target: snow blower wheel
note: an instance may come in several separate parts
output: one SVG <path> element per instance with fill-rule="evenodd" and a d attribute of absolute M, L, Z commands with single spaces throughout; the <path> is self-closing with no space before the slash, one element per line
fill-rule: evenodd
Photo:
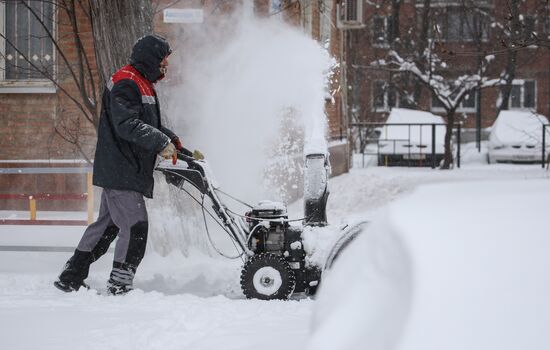
<path fill-rule="evenodd" d="M 241 275 L 241 285 L 244 295 L 249 299 L 271 300 L 276 299 L 285 300 L 289 298 L 293 291 L 296 283 L 294 274 L 288 262 L 283 258 L 271 253 L 263 253 L 254 256 L 249 259 L 244 266 Z"/>

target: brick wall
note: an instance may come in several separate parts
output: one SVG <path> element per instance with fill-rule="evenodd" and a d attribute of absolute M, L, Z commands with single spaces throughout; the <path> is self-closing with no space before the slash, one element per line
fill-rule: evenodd
<path fill-rule="evenodd" d="M 374 44 L 373 31 L 373 17 L 378 16 L 387 16 L 392 12 L 389 3 L 385 6 L 377 7 L 368 5 L 364 7 L 366 24 L 364 29 L 354 31 L 353 46 L 348 50 L 356 50 L 355 60 L 351 64 L 361 67 L 356 70 L 361 78 L 358 84 L 353 87 L 358 90 L 360 113 L 362 120 L 377 121 L 383 120 L 389 111 L 381 112 L 374 111 L 372 98 L 373 94 L 373 82 L 378 79 L 388 81 L 390 72 L 363 68 L 369 66 L 373 61 L 386 57 L 388 49 Z M 523 48 L 518 51 L 516 79 L 531 79 L 536 80 L 536 110 L 540 113 L 550 116 L 549 104 L 550 64 L 550 50 L 545 48 Z M 477 61 L 475 55 L 465 55 L 476 50 L 472 43 L 464 42 L 443 42 L 437 53 L 448 63 L 450 68 L 444 73 L 450 76 L 460 74 L 465 71 L 471 72 Z M 496 57 L 487 74 L 488 77 L 497 77 L 505 68 L 507 54 L 496 35 L 496 30 L 491 29 L 489 40 L 483 44 L 483 49 L 488 53 L 494 53 Z M 492 126 L 497 114 L 496 104 L 499 93 L 499 88 L 490 88 L 482 91 L 481 113 L 482 127 Z M 417 19 L 420 15 L 421 7 L 416 6 L 422 1 L 413 0 L 402 2 L 400 14 L 400 32 L 404 33 L 414 27 Z M 505 22 L 508 9 L 506 0 L 494 0 L 489 10 L 498 21 Z M 457 112 L 466 127 L 475 127 L 476 115 L 475 111 L 461 111 Z M 431 111 L 431 94 L 423 88 L 418 107 L 423 110 Z M 522 2 L 522 13 L 535 14 L 539 3 L 533 0 Z M 537 29 L 540 33 L 544 24 L 544 17 L 538 17 L 537 22 Z M 444 113 L 439 111 L 432 111 L 437 114 Z M 350 74 L 349 81 L 353 80 Z"/>
<path fill-rule="evenodd" d="M 63 140 L 55 131 L 56 126 L 61 129 L 65 126 L 72 136 L 76 134 L 89 158 L 92 154 L 95 144 L 95 129 L 73 102 L 62 89 L 78 101 L 82 100 L 76 86 L 63 62 L 61 57 L 58 53 L 56 58 L 58 83 L 62 86 L 54 94 L 24 93 L 3 93 L 0 89 L 0 159 L 2 168 L 75 166 L 82 166 L 81 163 L 72 164 L 58 163 L 55 160 L 83 158 L 75 146 Z M 86 192 L 86 176 L 80 174 L 26 175 L 0 175 L 0 193 L 26 194 L 43 193 L 57 194 Z M 66 13 L 58 8 L 57 15 L 58 26 L 57 31 L 58 43 L 71 67 L 77 67 L 77 53 Z M 95 56 L 93 50 L 93 40 L 89 20 L 79 7 L 77 17 L 80 36 L 92 68 L 92 75 L 96 76 Z M 38 209 L 61 210 L 65 209 L 82 210 L 87 207 L 85 201 L 38 201 Z M 25 201 L 13 200 L 0 200 L 0 209 L 27 209 L 29 204 Z M 39 160 L 53 160 L 47 163 Z"/>
<path fill-rule="evenodd" d="M 77 87 L 61 57 L 57 54 L 58 76 L 61 87 L 54 94 L 40 94 L 34 93 L 8 94 L 0 92 L 0 159 L 4 162 L 0 167 L 48 167 L 67 166 L 67 164 L 51 162 L 47 163 L 32 161 L 41 160 L 83 159 L 77 148 L 55 133 L 55 127 L 68 131 L 71 137 L 76 135 L 85 152 L 86 157 L 92 158 L 96 138 L 95 129 L 72 98 L 82 103 Z M 54 194 L 67 193 L 84 193 L 86 189 L 85 175 L 60 175 L 0 175 L 0 193 L 50 193 Z M 58 9 L 58 43 L 71 67 L 76 68 L 78 64 L 78 58 L 69 20 L 64 11 Z M 77 14 L 79 31 L 91 69 L 97 83 L 97 69 L 93 47 L 93 37 L 89 20 L 79 7 Z M 233 11 L 238 2 L 197 1 L 188 4 L 196 7 L 204 5 L 207 21 L 215 21 Z M 338 138 L 342 135 L 341 94 L 335 94 L 335 100 L 326 102 L 326 110 L 329 117 L 329 133 L 332 138 Z M 70 202 L 38 202 L 38 209 L 65 209 L 82 210 L 86 206 L 85 202 L 68 201 Z M 289 3 L 284 13 L 285 20 L 292 25 L 301 26 L 302 14 L 299 2 Z M 312 1 L 312 37 L 319 40 L 319 10 L 317 1 Z M 7 208 L 26 209 L 28 202 L 0 200 L 0 209 Z M 155 16 L 155 31 L 169 35 L 168 26 L 162 22 L 162 11 Z M 338 31 L 333 28 L 331 53 L 338 58 L 339 36 Z M 256 0 L 256 10 L 258 14 L 268 14 L 269 0 Z M 345 160 L 342 167 L 336 164 L 335 169 L 348 170 Z M 159 3 L 159 9 L 173 1 L 164 0 Z M 103 89 L 96 84 L 95 88 L 98 93 Z M 335 22 L 335 5 L 331 15 Z M 339 82 L 335 82 L 332 89 L 337 89 Z M 10 162 L 26 160 L 26 163 Z M 70 166 L 81 166 L 77 163 Z"/>

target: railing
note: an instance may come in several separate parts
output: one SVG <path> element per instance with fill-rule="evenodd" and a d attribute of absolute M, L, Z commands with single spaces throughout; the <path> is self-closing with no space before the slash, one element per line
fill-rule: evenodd
<path fill-rule="evenodd" d="M 5 194 L 0 194 L 0 199 L 17 200 L 29 200 L 29 220 L 5 219 L 0 219 L 0 224 L 10 225 L 84 225 L 92 223 L 94 218 L 94 202 L 91 167 L 62 167 L 32 168 L 28 168 L 0 168 L 0 175 L 39 174 L 86 174 L 87 180 L 87 192 L 80 194 L 69 193 L 67 194 L 53 194 L 37 193 L 31 194 L 21 193 L 15 194 L 11 193 Z M 37 220 L 36 216 L 37 212 L 36 207 L 37 200 L 87 200 L 87 221 L 83 220 Z"/>
<path fill-rule="evenodd" d="M 550 124 L 543 124 L 542 127 L 542 147 L 541 164 L 542 168 L 545 168 L 546 164 L 546 129 Z"/>
<path fill-rule="evenodd" d="M 427 159 L 431 168 L 437 168 L 438 159 L 443 156 L 436 153 L 437 126 L 444 127 L 447 125 L 443 123 L 385 123 L 364 122 L 360 123 L 352 123 L 350 126 L 358 129 L 359 134 L 363 133 L 363 130 L 373 129 L 381 129 L 385 127 L 408 127 L 407 138 L 397 137 L 392 138 L 384 137 L 381 134 L 376 137 L 371 137 L 371 143 L 376 143 L 376 152 L 365 152 L 369 143 L 368 131 L 364 136 L 360 151 L 364 155 L 376 155 L 378 160 L 379 165 L 389 165 L 388 158 L 392 156 L 401 156 L 403 160 L 408 159 L 405 163 L 409 166 L 414 165 L 423 165 L 423 160 Z M 411 127 L 417 127 L 419 131 L 419 141 L 422 145 L 422 130 L 426 127 L 431 127 L 431 151 L 423 153 L 421 147 L 418 152 L 411 152 L 411 146 L 406 154 L 396 153 L 396 144 L 407 142 L 410 147 L 413 138 L 411 131 Z M 456 144 L 457 148 L 456 157 L 456 165 L 460 169 L 461 161 L 461 124 L 455 124 L 452 129 L 456 129 Z M 380 142 L 393 144 L 393 153 L 386 152 L 382 155 L 380 151 Z M 381 162 L 382 156 L 385 156 L 385 161 Z M 428 148 L 427 144 L 422 147 Z"/>

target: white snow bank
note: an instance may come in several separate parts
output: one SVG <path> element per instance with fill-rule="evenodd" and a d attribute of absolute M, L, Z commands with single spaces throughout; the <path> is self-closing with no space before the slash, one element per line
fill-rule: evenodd
<path fill-rule="evenodd" d="M 490 349 L 509 350 L 524 349 L 541 350 L 550 348 L 550 276 L 548 272 L 550 239 L 545 218 L 547 202 L 550 197 L 550 183 L 546 180 L 477 182 L 423 186 L 407 197 L 389 206 L 341 257 L 334 268 L 324 278 L 313 320 L 312 337 L 308 349 L 364 349 L 483 350 Z"/>

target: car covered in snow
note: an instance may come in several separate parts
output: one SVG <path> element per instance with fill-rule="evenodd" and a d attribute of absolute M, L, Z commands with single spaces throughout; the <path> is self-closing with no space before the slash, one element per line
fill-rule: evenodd
<path fill-rule="evenodd" d="M 401 108 L 393 108 L 384 126 L 380 128 L 378 159 L 378 166 L 406 165 L 411 166 L 415 165 L 422 166 L 428 166 L 432 165 L 432 160 L 435 153 L 435 164 L 439 165 L 444 156 L 444 145 L 445 127 L 443 118 L 428 112 Z M 435 143 L 432 143 L 433 135 L 433 128 L 432 124 L 436 124 L 435 129 Z M 390 125 L 392 124 L 405 124 L 403 125 Z"/>
<path fill-rule="evenodd" d="M 542 125 L 548 123 L 547 118 L 542 115 L 527 111 L 501 111 L 493 125 L 489 136 L 488 151 L 488 157 L 487 159 L 489 163 L 506 162 L 521 162 L 525 163 L 540 162 L 542 158 Z"/>
<path fill-rule="evenodd" d="M 477 181 L 457 183 L 444 183 L 419 187 L 411 194 L 394 202 L 378 213 L 324 274 L 313 310 L 308 350 L 355 350 L 359 349 L 382 350 L 511 350 L 524 349 L 543 350 L 550 349 L 550 281 L 548 248 L 550 244 L 546 216 L 550 187 L 546 179 L 539 180 Z"/>

